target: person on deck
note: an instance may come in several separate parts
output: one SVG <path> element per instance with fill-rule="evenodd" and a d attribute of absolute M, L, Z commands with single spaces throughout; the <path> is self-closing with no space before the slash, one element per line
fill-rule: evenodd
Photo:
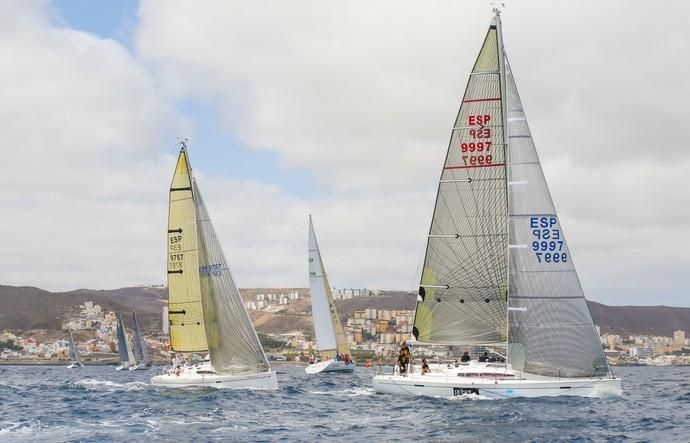
<path fill-rule="evenodd" d="M 478 361 L 481 362 L 488 362 L 489 360 L 489 356 L 487 351 L 485 351 L 483 355 L 478 358 Z"/>
<path fill-rule="evenodd" d="M 421 371 L 422 375 L 426 374 L 431 372 L 431 371 L 428 364 L 426 359 L 424 358 L 423 357 L 422 362 Z"/>
<path fill-rule="evenodd" d="M 341 361 L 341 355 L 337 352 L 335 356 L 335 361 L 339 361 L 337 362 Z"/>
<path fill-rule="evenodd" d="M 401 348 L 399 352 L 398 361 L 399 366 L 401 375 L 406 375 L 407 367 L 410 360 L 410 353 L 409 348 L 406 342 L 403 342 Z"/>
<path fill-rule="evenodd" d="M 461 362 L 464 363 L 468 363 L 471 359 L 471 358 L 468 352 L 466 351 L 465 351 L 461 358 Z"/>

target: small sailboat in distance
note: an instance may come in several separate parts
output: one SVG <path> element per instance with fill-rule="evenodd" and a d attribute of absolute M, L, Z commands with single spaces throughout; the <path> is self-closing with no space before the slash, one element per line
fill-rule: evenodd
<path fill-rule="evenodd" d="M 118 344 L 118 352 L 120 360 L 120 365 L 115 368 L 118 371 L 136 366 L 135 358 L 128 340 L 128 338 L 121 315 L 117 314 L 117 331 L 116 329 Z"/>
<path fill-rule="evenodd" d="M 309 375 L 323 372 L 350 372 L 354 370 L 356 364 L 350 358 L 350 351 L 336 308 L 317 242 L 312 220 L 310 214 L 309 219 L 308 264 L 313 322 L 317 348 L 321 361 L 311 363 L 305 370 Z"/>
<path fill-rule="evenodd" d="M 168 299 L 171 349 L 175 352 L 202 354 L 207 357 L 197 364 L 176 364 L 164 374 L 155 376 L 151 379 L 153 385 L 171 387 L 196 387 L 278 389 L 276 374 L 271 368 L 252 323 L 238 289 L 233 280 L 219 241 L 189 164 L 186 145 L 183 140 L 169 193 L 169 214 L 167 236 Z"/>
<path fill-rule="evenodd" d="M 134 348 L 133 351 L 135 360 L 135 364 L 129 367 L 129 370 L 144 370 L 149 369 L 151 365 L 151 361 L 146 343 L 141 333 L 135 310 L 132 312 L 134 329 L 133 332 L 133 344 Z"/>
<path fill-rule="evenodd" d="M 602 349 L 542 169 L 503 44 L 500 11 L 494 8 L 494 15 L 471 73 L 453 128 L 437 191 L 414 319 L 413 336 L 420 343 L 461 346 L 467 351 L 480 350 L 481 357 L 474 359 L 468 353 L 460 364 L 408 369 L 404 367 L 395 374 L 377 374 L 372 383 L 378 393 L 448 397 L 472 394 L 498 399 L 516 397 L 619 395 L 621 381 L 612 374 Z"/>
<path fill-rule="evenodd" d="M 69 328 L 69 350 L 71 362 L 67 367 L 69 369 L 75 368 L 79 368 L 84 366 L 81 360 L 80 355 L 73 337 L 73 332 L 71 328 Z"/>

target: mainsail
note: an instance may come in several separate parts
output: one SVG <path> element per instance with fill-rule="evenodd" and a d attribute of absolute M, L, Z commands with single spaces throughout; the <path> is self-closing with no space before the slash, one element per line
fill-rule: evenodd
<path fill-rule="evenodd" d="M 583 377 L 608 375 L 609 369 L 584 296 L 565 237 L 546 182 L 512 73 L 507 69 L 509 156 L 509 209 L 511 252 L 510 262 L 509 321 L 509 337 L 508 360 L 514 369 L 546 376 Z"/>
<path fill-rule="evenodd" d="M 201 301 L 205 323 L 205 329 L 211 362 L 215 370 L 220 373 L 267 372 L 270 367 L 237 287 L 234 282 L 209 215 L 196 183 L 192 177 L 193 192 L 197 215 L 197 226 L 199 241 L 199 269 Z"/>
<path fill-rule="evenodd" d="M 338 315 L 324 267 L 314 230 L 311 216 L 309 216 L 309 228 L 308 263 L 313 322 L 317 345 L 317 349 L 324 359 L 333 358 L 337 352 L 341 354 L 349 354 L 350 350 Z"/>
<path fill-rule="evenodd" d="M 180 352 L 203 352 L 208 349 L 204 324 L 199 279 L 198 241 L 197 234 L 197 220 L 192 188 L 192 177 L 186 151 L 184 147 L 180 151 L 177 164 L 170 188 L 169 201 L 168 238 L 168 294 L 171 349 Z"/>
<path fill-rule="evenodd" d="M 70 359 L 80 365 L 82 364 L 80 357 L 80 355 L 75 343 L 72 330 L 70 327 L 69 332 L 69 345 Z"/>
<path fill-rule="evenodd" d="M 494 18 L 475 63 L 451 134 L 450 141 L 438 188 L 438 192 L 428 239 L 416 310 L 413 333 L 418 341 L 451 344 L 504 344 L 506 339 L 508 272 L 507 204 L 505 154 L 503 123 L 500 51 L 497 18 Z"/>
<path fill-rule="evenodd" d="M 134 355 L 137 362 L 143 363 L 147 365 L 150 364 L 150 359 L 146 343 L 140 331 L 140 329 L 135 311 L 132 312 L 133 319 L 134 331 L 133 329 Z"/>
<path fill-rule="evenodd" d="M 508 361 L 514 369 L 545 376 L 578 377 L 606 376 L 609 370 L 542 170 L 512 74 L 503 48 L 500 17 L 497 10 L 471 74 L 453 130 L 441 178 L 428 241 L 413 332 L 417 340 L 431 343 L 507 345 Z"/>

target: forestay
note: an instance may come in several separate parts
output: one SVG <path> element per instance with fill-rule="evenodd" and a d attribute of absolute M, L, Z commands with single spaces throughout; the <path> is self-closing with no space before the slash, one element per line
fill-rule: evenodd
<path fill-rule="evenodd" d="M 192 183 L 197 215 L 197 226 L 199 238 L 199 271 L 201 295 L 208 347 L 212 365 L 217 372 L 226 373 L 267 372 L 270 367 L 239 292 L 233 280 L 215 231 L 199 190 L 193 178 Z"/>
<path fill-rule="evenodd" d="M 509 146 L 509 209 L 511 253 L 510 262 L 509 321 L 509 337 L 508 360 L 514 369 L 547 376 L 577 377 L 606 376 L 609 369 L 585 299 L 571 255 L 544 176 L 511 70 L 507 68 L 507 94 Z"/>
<path fill-rule="evenodd" d="M 474 65 L 452 132 L 440 181 L 428 240 L 415 317 L 413 332 L 417 340 L 425 342 L 455 344 L 506 344 L 507 318 L 506 308 L 508 264 L 506 169 L 502 109 L 497 22 L 494 18 Z"/>
<path fill-rule="evenodd" d="M 208 349 L 207 345 L 201 301 L 199 281 L 199 268 L 197 238 L 196 209 L 194 204 L 190 169 L 186 151 L 183 147 L 179 155 L 169 194 L 168 249 L 168 294 L 171 347 L 173 351 L 184 352 L 204 352 Z"/>
<path fill-rule="evenodd" d="M 350 350 L 337 312 L 329 282 L 326 274 L 315 233 L 311 217 L 309 216 L 308 264 L 312 313 L 318 351 L 324 359 L 331 358 L 338 352 L 342 354 L 349 354 Z"/>

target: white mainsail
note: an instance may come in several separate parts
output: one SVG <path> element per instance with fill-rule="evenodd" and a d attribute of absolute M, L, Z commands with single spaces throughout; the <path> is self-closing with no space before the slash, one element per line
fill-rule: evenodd
<path fill-rule="evenodd" d="M 310 214 L 309 219 L 308 263 L 313 322 L 317 345 L 317 349 L 324 359 L 332 358 L 337 352 L 341 354 L 349 354 L 350 350 L 338 315 L 324 267 L 314 229 L 312 219 Z"/>
<path fill-rule="evenodd" d="M 472 345 L 507 345 L 508 359 L 514 369 L 545 376 L 590 377 L 607 375 L 609 371 L 542 170 L 503 47 L 499 15 L 496 13 L 473 68 L 453 129 L 441 177 L 427 245 L 413 332 L 417 340 L 430 343 Z"/>

